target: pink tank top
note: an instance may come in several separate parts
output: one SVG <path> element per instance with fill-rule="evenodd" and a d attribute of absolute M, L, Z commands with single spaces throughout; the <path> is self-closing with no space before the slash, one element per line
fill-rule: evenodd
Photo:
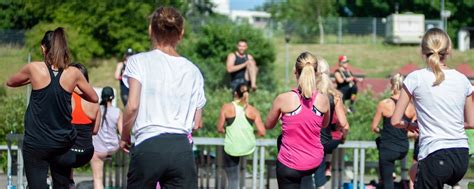
<path fill-rule="evenodd" d="M 321 164 L 324 154 L 324 150 L 320 140 L 320 131 L 323 124 L 323 117 L 313 112 L 313 103 L 318 93 L 316 91 L 310 99 L 306 99 L 300 94 L 298 90 L 291 90 L 300 96 L 301 110 L 298 114 L 289 116 L 287 115 L 282 115 L 281 119 L 282 123 L 282 142 L 278 157 L 278 161 L 290 168 L 297 170 L 309 170 L 317 167 Z"/>

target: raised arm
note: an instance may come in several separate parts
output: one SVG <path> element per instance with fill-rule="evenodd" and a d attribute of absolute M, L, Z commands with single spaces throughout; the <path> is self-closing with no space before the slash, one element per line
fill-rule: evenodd
<path fill-rule="evenodd" d="M 339 96 L 334 99 L 335 101 L 335 110 L 336 114 L 340 127 L 342 127 L 346 133 L 349 129 L 349 126 L 346 115 L 346 108 L 345 108 L 342 100 L 340 96 Z"/>
<path fill-rule="evenodd" d="M 26 64 L 16 73 L 10 77 L 7 81 L 7 86 L 12 87 L 19 87 L 30 83 L 30 70 L 31 64 Z"/>
<path fill-rule="evenodd" d="M 129 90 L 129 96 L 128 100 L 123 117 L 123 127 L 121 137 L 120 146 L 122 150 L 128 153 L 130 148 L 131 143 L 130 138 L 130 133 L 137 116 L 140 102 L 141 87 L 141 83 L 137 80 L 131 77 L 128 78 Z"/>
<path fill-rule="evenodd" d="M 411 98 L 411 96 L 407 91 L 406 87 L 404 86 L 402 91 L 401 92 L 398 102 L 396 103 L 395 110 L 393 114 L 391 119 L 391 123 L 394 127 L 398 128 L 402 128 L 407 129 L 410 124 L 411 123 L 406 123 L 406 122 L 402 120 L 403 115 L 404 115 L 407 108 L 410 102 Z"/>
<path fill-rule="evenodd" d="M 232 53 L 227 56 L 226 64 L 226 68 L 228 73 L 232 73 L 240 70 L 246 67 L 247 66 L 247 62 L 237 65 L 235 65 L 235 58 L 236 60 L 235 54 Z"/>
<path fill-rule="evenodd" d="M 378 124 L 379 124 L 382 117 L 383 113 L 384 104 L 383 101 L 380 101 L 377 106 L 376 111 L 373 118 L 371 125 L 371 131 L 373 131 L 375 133 L 379 133 L 380 131 Z"/>
<path fill-rule="evenodd" d="M 281 113 L 281 104 L 283 100 L 282 97 L 283 99 L 282 95 L 279 95 L 274 101 L 272 106 L 267 115 L 265 126 L 266 129 L 273 129 L 275 126 L 277 122 L 280 117 Z"/>

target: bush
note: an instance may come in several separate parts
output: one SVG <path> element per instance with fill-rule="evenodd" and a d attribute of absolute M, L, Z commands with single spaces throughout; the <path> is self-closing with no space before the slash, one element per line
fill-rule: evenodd
<path fill-rule="evenodd" d="M 234 23 L 221 21 L 218 23 L 209 23 L 197 29 L 195 33 L 191 33 L 187 34 L 186 39 L 179 47 L 179 51 L 185 56 L 198 65 L 204 75 L 207 87 L 212 90 L 229 86 L 230 80 L 229 74 L 226 71 L 226 58 L 229 53 L 235 52 L 236 48 L 236 44 L 239 39 L 247 39 L 249 47 L 248 52 L 254 57 L 259 67 L 259 72 L 257 85 L 262 89 L 272 89 L 275 85 L 275 80 L 273 76 L 273 63 L 275 59 L 275 48 L 269 39 L 265 38 L 261 30 L 256 29 L 248 25 L 237 25 Z"/>
<path fill-rule="evenodd" d="M 6 144 L 6 134 L 11 133 L 23 133 L 24 131 L 23 122 L 24 118 L 24 114 L 26 110 L 26 100 L 25 95 L 11 95 L 5 96 L 0 97 L 0 104 L 3 104 L 0 107 L 0 123 L 0 138 L 1 144 Z M 0 155 L 0 164 L 1 170 L 6 170 L 7 164 L 7 156 L 6 152 Z"/>
<path fill-rule="evenodd" d="M 77 61 L 86 65 L 86 66 L 90 66 L 89 62 L 94 56 L 98 56 L 103 54 L 104 50 L 96 40 L 86 33 L 81 32 L 80 29 L 66 24 L 54 23 L 40 23 L 35 26 L 30 30 L 26 32 L 26 46 L 32 54 L 32 60 L 43 60 L 40 47 L 42 38 L 47 31 L 56 29 L 57 27 L 61 27 L 65 28 L 68 44 L 69 49 L 72 55 L 72 60 Z"/>

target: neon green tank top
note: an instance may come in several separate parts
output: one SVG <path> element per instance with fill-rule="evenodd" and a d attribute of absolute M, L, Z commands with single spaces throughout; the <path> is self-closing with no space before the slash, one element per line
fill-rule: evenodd
<path fill-rule="evenodd" d="M 233 123 L 225 128 L 224 151 L 228 154 L 232 156 L 243 156 L 251 154 L 255 150 L 256 142 L 255 136 L 254 134 L 254 130 L 252 126 L 247 119 L 245 113 L 245 109 L 236 102 L 232 102 L 235 108 L 235 113 L 236 115 Z"/>

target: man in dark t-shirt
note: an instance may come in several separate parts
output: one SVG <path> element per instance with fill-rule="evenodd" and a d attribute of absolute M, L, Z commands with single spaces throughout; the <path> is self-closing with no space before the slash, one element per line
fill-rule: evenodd
<path fill-rule="evenodd" d="M 230 74 L 231 78 L 231 87 L 233 92 L 236 88 L 236 87 L 243 83 L 249 84 L 251 89 L 254 91 L 257 89 L 256 81 L 258 70 L 258 68 L 254 59 L 252 55 L 245 53 L 248 48 L 247 41 L 244 39 L 240 39 L 237 44 L 237 49 L 235 52 L 231 53 L 227 56 L 226 65 L 226 71 Z"/>

